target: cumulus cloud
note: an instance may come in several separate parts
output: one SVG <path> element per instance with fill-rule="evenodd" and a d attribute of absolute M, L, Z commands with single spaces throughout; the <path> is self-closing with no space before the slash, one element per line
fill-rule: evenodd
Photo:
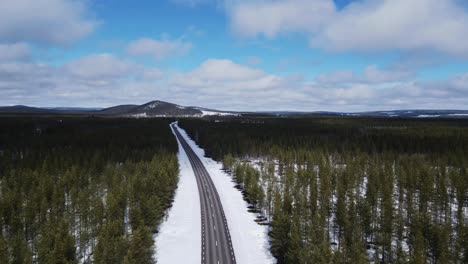
<path fill-rule="evenodd" d="M 109 54 L 96 54 L 77 59 L 60 66 L 54 66 L 26 61 L 22 62 L 0 62 L 0 105 L 24 104 L 44 106 L 111 106 L 116 104 L 143 103 L 156 99 L 166 100 L 185 105 L 195 105 L 213 108 L 236 110 L 306 110 L 357 111 L 391 109 L 440 108 L 454 108 L 465 109 L 468 98 L 468 72 L 437 81 L 414 81 L 407 79 L 405 75 L 393 76 L 385 70 L 370 66 L 362 70 L 360 74 L 344 73 L 337 78 L 305 80 L 297 76 L 280 76 L 224 59 L 208 59 L 188 72 L 167 72 L 126 61 Z"/>
<path fill-rule="evenodd" d="M 167 57 L 174 56 L 180 56 L 185 55 L 189 53 L 192 47 L 192 43 L 181 40 L 183 39 L 174 40 L 164 39 L 158 40 L 147 38 L 141 38 L 143 39 L 135 40 L 128 44 L 127 49 L 127 53 L 131 55 L 140 56 L 149 56 L 155 59 L 159 60 Z"/>
<path fill-rule="evenodd" d="M 364 68 L 363 73 L 360 75 L 352 71 L 346 70 L 338 71 L 322 74 L 317 77 L 317 82 L 324 84 L 353 84 L 358 83 L 373 84 L 377 84 L 397 82 L 407 81 L 414 77 L 415 77 L 415 73 L 411 71 L 407 70 L 391 69 L 393 70 L 383 70 L 374 65 L 371 65 Z"/>
<path fill-rule="evenodd" d="M 261 1 L 241 2 L 234 4 L 229 12 L 231 17 L 232 29 L 238 34 L 246 36 L 253 36 L 262 34 L 270 38 L 274 37 L 283 32 L 312 32 L 317 30 L 323 26 L 335 13 L 335 7 L 332 0 L 291 0 L 287 1 Z"/>
<path fill-rule="evenodd" d="M 297 80 L 290 78 L 284 78 L 256 69 L 241 65 L 229 60 L 221 59 L 209 59 L 202 63 L 195 69 L 186 73 L 179 73 L 170 77 L 168 84 L 172 90 L 179 94 L 187 94 L 185 99 L 188 104 L 199 104 L 217 108 L 223 108 L 230 107 L 240 109 L 254 108 L 258 110 L 275 100 L 291 102 L 299 98 L 293 88 Z M 286 87 L 291 88 L 286 91 Z"/>
<path fill-rule="evenodd" d="M 31 55 L 31 51 L 29 46 L 27 44 L 23 43 L 5 44 L 1 44 L 0 42 L 0 61 L 19 61 L 26 60 L 30 59 Z"/>
<path fill-rule="evenodd" d="M 107 54 L 94 54 L 73 60 L 60 66 L 54 66 L 47 64 L 28 61 L 24 62 L 0 62 L 0 105 L 27 104 L 41 106 L 109 106 L 114 104 L 134 102 L 144 102 L 155 97 L 154 90 L 157 86 L 157 81 L 163 74 L 159 69 L 147 67 L 123 60 L 113 55 Z M 165 96 L 162 87 L 159 91 L 161 96 Z"/>
<path fill-rule="evenodd" d="M 468 44 L 464 39 L 468 32 L 468 13 L 453 0 L 440 1 L 436 0 L 414 0 L 410 1 L 400 0 L 390 0 L 372 1 L 368 0 L 363 2 L 353 4 L 343 11 L 338 13 L 337 18 L 330 23 L 316 36 L 311 39 L 312 45 L 326 46 L 331 49 L 342 50 L 354 49 L 363 51 L 370 50 L 381 50 L 395 48 L 407 50 L 416 49 L 432 49 L 453 54 L 468 54 Z"/>
<path fill-rule="evenodd" d="M 338 10 L 332 0 L 255 0 L 253 1 L 235 1 L 227 11 L 234 32 L 243 36 L 252 36 L 263 35 L 270 38 L 287 33 L 302 33 L 309 37 L 311 46 L 320 47 L 331 50 L 341 51 L 354 50 L 367 52 L 392 49 L 411 50 L 432 50 L 453 55 L 468 55 L 468 42 L 464 39 L 468 32 L 468 13 L 457 0 L 411 0 L 367 0 L 352 2 L 343 9 Z"/>
<path fill-rule="evenodd" d="M 136 69 L 136 65 L 122 60 L 111 54 L 93 54 L 72 61 L 65 64 L 63 68 L 68 73 L 79 78 L 90 80 L 89 79 L 97 80 L 95 79 L 112 79 L 125 77 L 133 73 Z"/>
<path fill-rule="evenodd" d="M 461 98 L 468 99 L 468 74 L 455 76 L 445 81 L 433 82 L 417 82 L 411 81 L 412 72 L 395 72 L 379 69 L 375 66 L 369 66 L 363 69 L 361 75 L 350 71 L 344 71 L 340 73 L 330 73 L 327 79 L 320 77 L 309 82 L 293 76 L 282 77 L 253 68 L 237 64 L 229 60 L 212 59 L 204 62 L 192 71 L 185 73 L 179 73 L 171 77 L 168 86 L 179 94 L 184 102 L 223 109 L 228 106 L 238 110 L 320 110 L 343 111 L 357 111 L 387 109 L 442 108 L 467 108 Z M 442 94 L 447 100 L 440 100 Z"/>
<path fill-rule="evenodd" d="M 84 1 L 80 0 L 2 0 L 0 3 L 0 41 L 5 42 L 34 42 L 55 45 L 68 45 L 80 39 L 89 34 L 95 29 L 97 22 L 89 17 L 87 7 Z"/>
<path fill-rule="evenodd" d="M 188 73 L 179 75 L 180 79 L 179 81 L 196 80 L 194 83 L 215 82 L 244 81 L 253 80 L 258 79 L 267 75 L 261 70 L 259 70 L 240 65 L 235 63 L 230 60 L 224 59 L 208 59 L 195 69 Z"/>

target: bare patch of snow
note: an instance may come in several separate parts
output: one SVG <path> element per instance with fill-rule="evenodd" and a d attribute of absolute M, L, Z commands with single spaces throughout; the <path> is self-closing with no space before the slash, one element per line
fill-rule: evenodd
<path fill-rule="evenodd" d="M 159 102 L 155 102 L 151 104 L 147 106 L 146 105 L 146 109 L 153 109 L 157 107 L 157 105 L 158 107 L 160 103 Z"/>
<path fill-rule="evenodd" d="M 130 116 L 130 117 L 139 118 L 147 118 L 149 117 L 146 112 L 142 113 L 136 114 Z"/>
<path fill-rule="evenodd" d="M 440 117 L 440 115 L 419 115 L 416 117 L 423 118 L 427 118 L 436 117 Z"/>
<path fill-rule="evenodd" d="M 201 110 L 202 112 L 202 116 L 239 116 L 239 114 L 235 113 L 221 112 L 209 111 L 205 110 Z"/>

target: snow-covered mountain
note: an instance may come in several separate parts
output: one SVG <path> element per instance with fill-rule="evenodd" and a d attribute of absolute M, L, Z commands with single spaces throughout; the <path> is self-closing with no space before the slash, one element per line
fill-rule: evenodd
<path fill-rule="evenodd" d="M 118 106 L 101 110 L 96 114 L 108 115 L 106 114 L 141 118 L 148 117 L 192 117 L 215 116 L 224 116 L 231 115 L 236 116 L 241 114 L 233 112 L 226 112 L 215 110 L 208 110 L 203 108 L 188 106 L 183 106 L 167 102 L 157 100 L 141 105 L 132 105 Z"/>

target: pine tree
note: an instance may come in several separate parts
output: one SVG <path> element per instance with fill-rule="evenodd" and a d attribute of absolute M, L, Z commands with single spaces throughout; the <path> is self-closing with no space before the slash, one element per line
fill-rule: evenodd
<path fill-rule="evenodd" d="M 147 227 L 142 227 L 133 231 L 131 238 L 129 242 L 128 249 L 127 253 L 124 259 L 124 264 L 153 264 L 152 254 L 153 256 L 153 242 L 151 236 L 151 229 Z"/>
<path fill-rule="evenodd" d="M 8 242 L 11 243 L 10 263 L 15 264 L 31 264 L 32 262 L 32 255 L 25 240 L 22 238 L 21 234 L 17 234 Z"/>
<path fill-rule="evenodd" d="M 76 263 L 75 248 L 75 242 L 73 237 L 70 233 L 68 224 L 63 221 L 58 222 L 60 223 L 49 223 L 47 227 L 42 230 L 38 248 L 38 258 L 40 263 L 60 263 L 69 264 Z"/>
<path fill-rule="evenodd" d="M 281 195 L 278 190 L 275 190 L 274 207 L 271 225 L 270 237 L 271 239 L 271 249 L 272 253 L 277 259 L 279 264 L 284 264 L 288 262 L 286 256 L 289 246 L 290 221 L 289 217 L 281 208 L 282 206 Z"/>
<path fill-rule="evenodd" d="M 124 239 L 123 232 L 124 227 L 123 226 L 122 220 L 112 220 L 102 226 L 102 229 L 99 233 L 97 240 L 98 242 L 95 249 L 95 264 L 102 264 L 113 263 L 117 264 L 122 263 L 127 250 L 127 241 Z"/>
<path fill-rule="evenodd" d="M 292 221 L 290 234 L 289 235 L 289 242 L 287 246 L 287 250 L 285 258 L 285 263 L 291 263 L 291 264 L 295 263 L 299 264 L 304 263 L 303 260 L 303 238 L 301 237 L 301 233 L 299 223 L 298 216 L 294 216 Z"/>
<path fill-rule="evenodd" d="M 9 255 L 8 251 L 9 251 L 7 242 L 0 234 L 0 263 L 9 263 Z"/>
<path fill-rule="evenodd" d="M 233 167 L 235 163 L 235 160 L 231 153 L 229 153 L 225 155 L 223 161 L 223 168 L 226 170 L 232 170 Z"/>

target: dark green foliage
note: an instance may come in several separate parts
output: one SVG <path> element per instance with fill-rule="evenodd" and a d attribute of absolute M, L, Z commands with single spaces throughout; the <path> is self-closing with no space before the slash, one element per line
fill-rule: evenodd
<path fill-rule="evenodd" d="M 124 224 L 119 220 L 111 220 L 103 225 L 101 229 L 97 238 L 98 243 L 97 243 L 95 255 L 95 263 L 99 264 L 110 263 L 123 263 L 124 257 L 127 250 L 127 241 L 124 236 Z"/>
<path fill-rule="evenodd" d="M 41 232 L 41 237 L 39 238 L 38 249 L 38 261 L 41 263 L 51 263 L 49 264 L 58 263 L 69 264 L 76 263 L 75 248 L 75 242 L 73 237 L 69 232 L 69 225 L 64 221 L 62 220 L 58 223 L 52 223 L 44 227 L 44 228 Z"/>
<path fill-rule="evenodd" d="M 0 226 L 2 231 L 0 237 L 0 263 L 77 263 L 87 256 L 93 256 L 95 263 L 152 263 L 153 242 L 152 237 L 162 219 L 165 210 L 170 206 L 178 180 L 177 145 L 169 126 L 170 120 L 163 119 L 141 120 L 129 119 L 29 118 L 0 118 Z"/>
<path fill-rule="evenodd" d="M 179 122 L 213 158 L 220 160 L 242 188 L 246 199 L 265 215 L 270 228 L 271 252 L 276 257 L 279 264 L 368 263 L 468 263 L 468 175 L 468 120 L 444 119 L 425 120 L 394 118 L 297 118 L 293 119 L 271 118 L 252 118 L 226 119 L 218 118 L 217 122 L 206 120 L 183 120 Z"/>
<path fill-rule="evenodd" d="M 149 264 L 153 263 L 152 255 L 153 255 L 152 245 L 153 245 L 150 229 L 146 227 L 142 227 L 135 230 L 132 234 L 129 244 L 128 250 L 124 260 L 124 264 Z"/>
<path fill-rule="evenodd" d="M 279 207 L 280 201 L 278 192 L 275 196 L 275 204 L 276 206 L 273 212 L 272 223 L 271 221 L 272 229 L 270 233 L 271 241 L 271 248 L 272 254 L 278 259 L 278 264 L 287 263 L 287 255 L 290 243 L 290 234 L 291 224 L 288 216 L 281 211 L 283 210 Z"/>

